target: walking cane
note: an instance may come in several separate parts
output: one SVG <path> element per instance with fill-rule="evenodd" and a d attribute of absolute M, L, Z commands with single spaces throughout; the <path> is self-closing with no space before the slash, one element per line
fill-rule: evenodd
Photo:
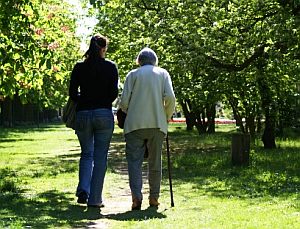
<path fill-rule="evenodd" d="M 170 189 L 171 205 L 171 207 L 174 207 L 173 193 L 172 186 L 171 168 L 170 154 L 169 145 L 168 133 L 166 137 L 167 152 L 167 156 L 168 170 L 169 183 Z"/>

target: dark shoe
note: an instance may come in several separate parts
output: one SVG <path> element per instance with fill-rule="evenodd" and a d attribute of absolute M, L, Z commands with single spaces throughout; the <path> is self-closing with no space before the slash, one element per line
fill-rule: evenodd
<path fill-rule="evenodd" d="M 155 207 L 158 208 L 158 207 L 160 203 L 159 203 L 157 198 L 151 197 L 149 199 L 149 204 L 151 207 Z"/>
<path fill-rule="evenodd" d="M 98 205 L 88 205 L 90 204 L 86 205 L 90 208 L 102 208 L 106 206 L 102 203 Z"/>
<path fill-rule="evenodd" d="M 78 194 L 78 196 L 77 203 L 82 204 L 86 204 L 87 202 L 87 200 L 88 196 L 86 192 L 82 192 Z"/>
<path fill-rule="evenodd" d="M 132 208 L 130 209 L 135 210 L 141 210 L 142 201 L 136 198 L 134 198 L 132 204 Z"/>

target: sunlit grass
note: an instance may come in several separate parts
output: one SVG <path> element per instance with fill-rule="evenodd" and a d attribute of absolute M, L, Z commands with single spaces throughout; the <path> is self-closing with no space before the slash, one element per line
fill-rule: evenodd
<path fill-rule="evenodd" d="M 109 157 L 108 170 L 105 182 L 104 197 L 107 201 L 107 205 L 101 212 L 89 211 L 85 208 L 76 204 L 75 192 L 78 176 L 78 162 L 80 154 L 79 144 L 73 131 L 61 125 L 46 126 L 42 128 L 30 128 L 0 129 L 0 228 L 83 228 L 90 224 L 103 228 L 288 228 L 297 228 L 300 224 L 300 151 L 299 138 L 295 137 L 284 139 L 278 139 L 277 143 L 280 148 L 273 150 L 265 150 L 255 142 L 251 144 L 250 165 L 246 167 L 232 167 L 231 162 L 231 133 L 235 131 L 234 125 L 219 125 L 215 134 L 198 135 L 197 131 L 187 132 L 183 124 L 171 124 L 169 134 L 175 207 L 171 209 L 166 157 L 166 147 L 164 143 L 163 166 L 163 177 L 160 200 L 161 204 L 158 210 L 148 209 L 147 195 L 145 194 L 141 212 L 130 212 L 131 197 L 128 188 L 128 180 L 124 148 L 125 144 L 122 131 L 116 127 L 111 145 Z M 149 187 L 145 185 L 145 192 Z"/>

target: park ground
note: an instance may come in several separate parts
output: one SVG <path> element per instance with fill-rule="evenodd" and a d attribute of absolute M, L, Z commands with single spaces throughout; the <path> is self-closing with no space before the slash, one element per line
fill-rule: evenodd
<path fill-rule="evenodd" d="M 261 145 L 259 139 L 252 142 L 250 156 L 250 166 L 234 167 L 231 163 L 231 135 L 236 131 L 234 125 L 229 124 L 217 125 L 217 133 L 210 135 L 198 135 L 196 131 L 186 132 L 184 123 L 172 123 L 169 130 L 174 198 L 175 207 L 170 207 L 170 196 L 165 144 L 163 154 L 163 178 L 160 200 L 161 204 L 157 210 L 148 207 L 147 195 L 148 189 L 146 174 L 146 161 L 144 168 L 144 200 L 141 211 L 130 211 L 131 199 L 128 183 L 127 170 L 124 149 L 125 145 L 122 131 L 116 126 L 109 153 L 109 161 L 103 196 L 105 200 L 105 207 L 100 210 L 96 209 L 88 209 L 83 205 L 78 205 L 74 194 L 76 189 L 80 148 L 73 130 L 66 128 L 61 124 L 45 126 L 39 128 L 33 127 L 28 128 L 22 127 L 10 129 L 0 128 L 0 228 L 187 228 L 300 228 L 300 139 L 298 134 L 292 134 L 289 138 L 277 140 L 278 149 L 265 151 Z"/>

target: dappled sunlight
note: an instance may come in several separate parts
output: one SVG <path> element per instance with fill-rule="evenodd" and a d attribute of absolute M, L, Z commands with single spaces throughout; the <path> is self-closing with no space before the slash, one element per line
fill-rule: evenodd
<path fill-rule="evenodd" d="M 300 138 L 297 140 L 291 139 L 287 139 L 284 141 L 279 141 L 277 144 L 279 148 L 286 148 L 284 149 L 291 148 L 300 148 Z"/>
<path fill-rule="evenodd" d="M 299 193 L 300 185 L 299 174 L 296 174 L 295 167 L 288 169 L 288 167 L 283 167 L 279 170 L 273 167 L 267 166 L 258 166 L 251 165 L 248 167 L 233 167 L 229 159 L 220 155 L 212 155 L 208 153 L 204 157 L 199 158 L 195 152 L 191 155 L 180 156 L 178 157 L 174 156 L 173 178 L 175 184 L 193 183 L 196 188 L 202 192 L 207 194 L 224 198 L 232 197 L 243 198 L 253 198 L 290 195 Z"/>
<path fill-rule="evenodd" d="M 21 195 L 16 193 L 14 194 L 4 194 L 0 195 L 1 208 L 0 212 L 1 214 L 5 211 L 10 212 L 10 219 L 2 219 L 6 221 L 8 220 L 12 222 L 20 218 L 24 219 L 26 222 L 26 227 L 39 228 L 46 228 L 50 225 L 57 227 L 59 227 L 66 224 L 70 226 L 84 226 L 83 219 L 90 218 L 96 218 L 91 214 L 85 213 L 85 209 L 80 206 L 70 204 L 72 199 L 67 197 L 66 193 L 62 193 L 56 190 L 51 190 L 41 193 L 36 197 L 39 199 L 25 198 Z"/>
<path fill-rule="evenodd" d="M 256 148 L 253 145 L 250 156 L 250 165 L 247 167 L 233 167 L 231 161 L 231 154 L 230 135 L 206 135 L 200 136 L 192 135 L 185 137 L 174 131 L 170 135 L 170 139 L 174 139 L 170 145 L 171 151 L 173 179 L 175 185 L 180 185 L 190 184 L 192 188 L 197 190 L 201 193 L 222 198 L 229 198 L 233 197 L 240 198 L 255 198 L 290 195 L 299 193 L 300 188 L 299 175 L 299 159 L 298 148 L 287 147 L 270 151 L 265 151 L 261 148 Z"/>
<path fill-rule="evenodd" d="M 162 178 L 160 205 L 158 210 L 148 208 L 147 198 L 149 191 L 147 176 L 147 164 L 145 159 L 143 166 L 143 191 L 144 199 L 141 211 L 130 211 L 131 205 L 131 193 L 129 188 L 124 136 L 121 132 L 116 132 L 112 139 L 108 155 L 108 166 L 103 193 L 105 207 L 100 209 L 91 209 L 76 203 L 75 191 L 78 180 L 78 164 L 80 157 L 80 149 L 78 141 L 72 131 L 66 132 L 64 128 L 58 128 L 54 135 L 47 132 L 32 132 L 28 129 L 29 136 L 21 134 L 17 138 L 13 131 L 4 138 L 9 140 L 0 142 L 0 146 L 11 146 L 15 150 L 10 153 L 11 148 L 2 148 L 5 162 L 0 169 L 0 212 L 3 225 L 21 225 L 36 228 L 45 228 L 49 225 L 54 228 L 66 227 L 71 228 L 99 227 L 108 228 L 115 226 L 141 225 L 146 228 L 156 222 L 167 223 L 179 218 L 178 222 L 184 220 L 213 220 L 224 215 L 234 218 L 236 211 L 243 211 L 247 214 L 257 214 L 256 209 L 265 208 L 280 212 L 282 208 L 294 218 L 300 211 L 300 205 L 299 192 L 300 188 L 299 163 L 299 148 L 292 144 L 273 150 L 265 150 L 256 144 L 251 145 L 250 166 L 232 166 L 231 159 L 231 133 L 221 133 L 205 135 L 178 130 L 169 133 L 171 168 L 175 207 L 170 209 L 170 194 L 167 162 L 166 141 L 163 145 L 162 164 Z M 32 141 L 18 141 L 18 139 L 32 139 Z M 32 143 L 31 147 L 24 145 L 28 142 Z M 17 141 L 8 141 L 15 138 Z"/>

